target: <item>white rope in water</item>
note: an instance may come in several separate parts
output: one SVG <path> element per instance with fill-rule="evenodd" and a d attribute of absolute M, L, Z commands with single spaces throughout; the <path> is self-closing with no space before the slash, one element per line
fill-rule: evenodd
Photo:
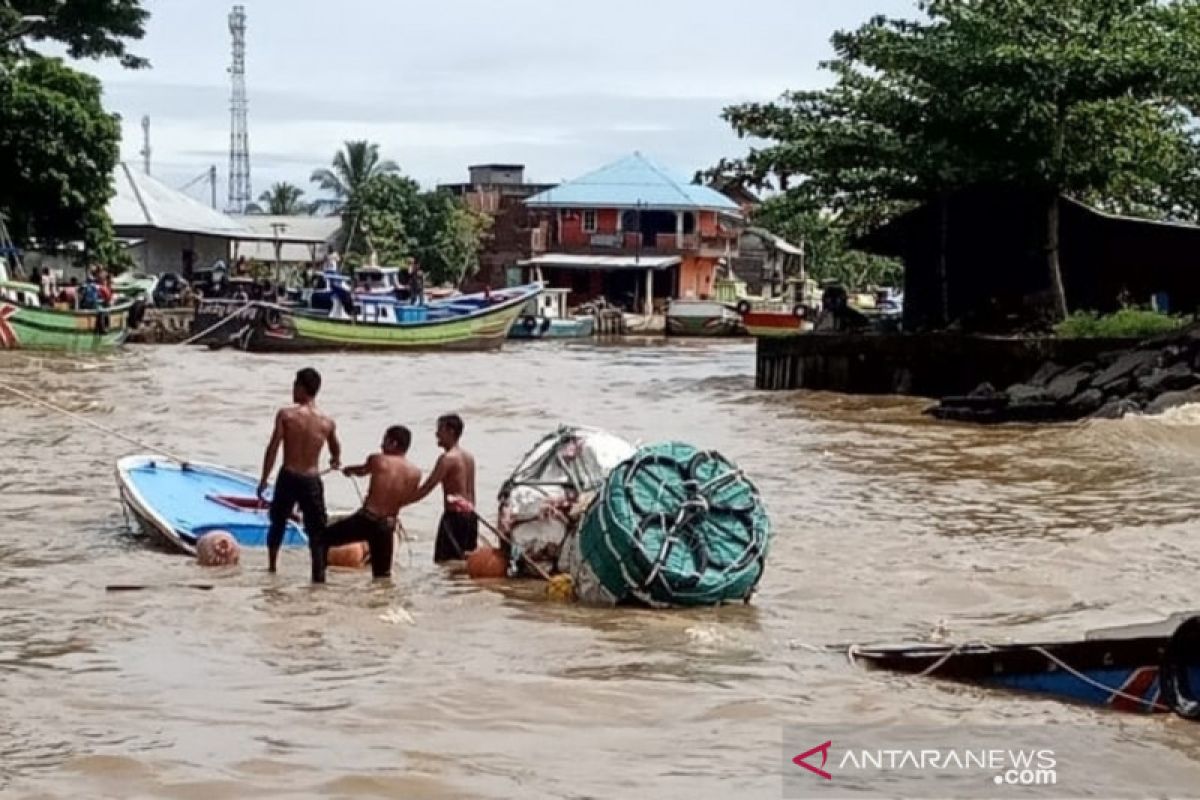
<path fill-rule="evenodd" d="M 155 453 L 182 465 L 186 465 L 187 461 L 165 450 L 133 438 L 113 429 L 95 422 L 75 413 L 29 394 L 8 384 L 0 382 L 0 388 L 22 399 L 65 416 L 104 433 L 127 442 L 145 450 Z"/>
<path fill-rule="evenodd" d="M 1123 698 L 1139 705 L 1146 705 L 1148 700 L 1127 693 L 1119 689 L 1106 685 L 1075 669 L 1040 646 L 1036 646 L 1031 649 L 1038 653 L 1077 679 L 1093 687 L 1110 693 L 1114 696 Z M 1170 712 L 1171 708 L 1155 700 L 1150 703 L 1151 708 L 1159 711 Z"/>

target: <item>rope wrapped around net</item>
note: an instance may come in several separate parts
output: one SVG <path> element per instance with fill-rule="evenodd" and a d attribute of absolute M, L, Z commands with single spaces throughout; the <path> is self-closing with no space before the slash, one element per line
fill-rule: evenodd
<path fill-rule="evenodd" d="M 769 519 L 757 489 L 738 467 L 715 451 L 703 451 L 682 442 L 647 446 L 614 469 L 579 527 L 577 550 L 570 562 L 580 600 L 610 604 L 636 602 L 656 607 L 713 605 L 750 598 L 763 574 L 771 536 Z"/>

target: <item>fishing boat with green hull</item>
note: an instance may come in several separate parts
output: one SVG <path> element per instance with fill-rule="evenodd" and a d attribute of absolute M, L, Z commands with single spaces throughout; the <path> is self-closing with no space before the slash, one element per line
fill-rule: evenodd
<path fill-rule="evenodd" d="M 76 352 L 106 350 L 121 347 L 128 335 L 132 301 L 96 311 L 69 311 L 39 307 L 37 286 L 11 281 L 0 281 L 0 350 L 27 349 Z"/>
<path fill-rule="evenodd" d="M 535 284 L 496 291 L 460 296 L 424 305 L 411 305 L 385 297 L 358 296 L 354 298 L 354 315 L 347 314 L 340 302 L 335 302 L 333 312 L 325 313 L 270 304 L 255 304 L 232 316 L 219 333 L 221 341 L 251 352 L 382 351 L 493 350 L 502 346 L 514 321 L 528 300 L 537 297 L 542 291 L 541 285 Z M 212 345 L 211 336 L 196 341 Z"/>

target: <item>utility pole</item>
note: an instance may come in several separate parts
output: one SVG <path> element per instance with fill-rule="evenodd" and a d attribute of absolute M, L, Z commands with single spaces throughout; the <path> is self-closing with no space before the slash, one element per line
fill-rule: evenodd
<path fill-rule="evenodd" d="M 144 171 L 147 175 L 151 175 L 151 157 L 150 128 L 150 116 L 144 115 L 141 121 L 143 133 L 143 147 L 140 153 L 143 159 Z"/>

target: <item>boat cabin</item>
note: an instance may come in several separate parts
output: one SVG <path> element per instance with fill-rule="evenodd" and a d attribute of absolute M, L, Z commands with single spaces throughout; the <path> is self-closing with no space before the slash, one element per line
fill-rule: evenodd
<path fill-rule="evenodd" d="M 400 279 L 400 269 L 392 267 L 363 266 L 353 271 L 353 282 L 355 291 L 365 291 L 369 293 L 390 293 L 399 288 L 405 288 Z"/>
<path fill-rule="evenodd" d="M 570 318 L 568 303 L 568 298 L 571 293 L 571 289 L 557 289 L 545 288 L 541 295 L 529 301 L 525 306 L 522 312 L 522 316 L 528 316 L 540 318 L 565 320 Z"/>

